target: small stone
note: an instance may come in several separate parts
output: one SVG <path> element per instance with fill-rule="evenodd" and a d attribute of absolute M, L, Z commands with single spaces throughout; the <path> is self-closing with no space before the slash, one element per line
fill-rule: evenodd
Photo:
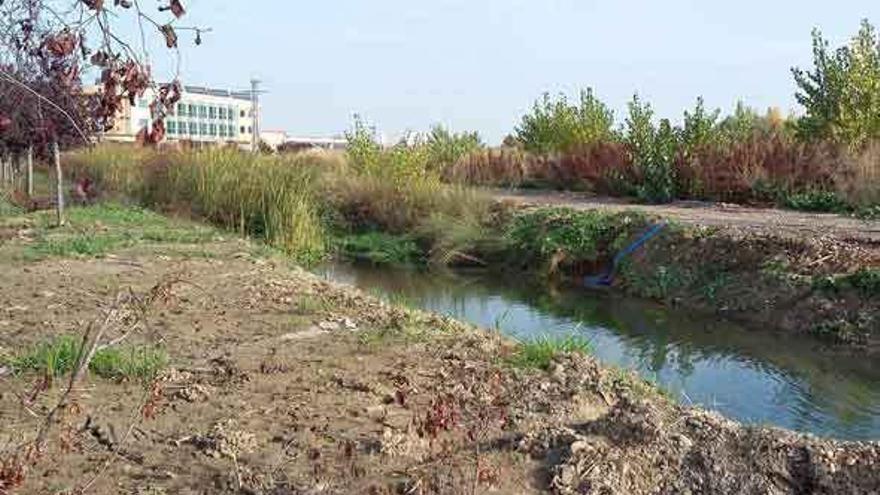
<path fill-rule="evenodd" d="M 574 466 L 563 466 L 559 472 L 558 479 L 561 485 L 567 487 L 572 486 L 575 480 L 576 473 Z"/>
<path fill-rule="evenodd" d="M 564 383 L 566 378 L 565 367 L 559 363 L 554 363 L 551 373 L 551 377 L 558 383 Z"/>
<path fill-rule="evenodd" d="M 321 322 L 317 325 L 321 330 L 328 331 L 336 331 L 340 330 L 340 324 L 337 322 L 327 321 Z"/>
<path fill-rule="evenodd" d="M 583 440 L 579 440 L 570 445 L 570 447 L 572 454 L 577 454 L 581 452 L 587 451 L 591 449 L 589 442 Z"/>
<path fill-rule="evenodd" d="M 674 437 L 674 439 L 682 449 L 688 450 L 693 447 L 694 442 L 686 436 L 679 434 Z"/>
<path fill-rule="evenodd" d="M 384 405 L 377 406 L 371 406 L 366 409 L 367 416 L 371 419 L 375 421 L 382 421 L 387 415 L 387 411 Z"/>

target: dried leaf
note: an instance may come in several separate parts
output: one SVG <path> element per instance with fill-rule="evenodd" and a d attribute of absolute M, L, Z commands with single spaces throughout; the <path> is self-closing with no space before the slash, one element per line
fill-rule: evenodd
<path fill-rule="evenodd" d="M 186 13 L 185 9 L 179 0 L 171 0 L 169 7 L 174 16 L 178 18 L 182 17 Z"/>
<path fill-rule="evenodd" d="M 176 33 L 174 29 L 169 23 L 165 25 L 161 26 L 160 30 L 164 36 L 166 41 L 167 48 L 176 48 L 178 39 Z"/>
<path fill-rule="evenodd" d="M 93 10 L 99 10 L 103 9 L 104 0 L 82 0 L 84 4 L 88 7 Z"/>

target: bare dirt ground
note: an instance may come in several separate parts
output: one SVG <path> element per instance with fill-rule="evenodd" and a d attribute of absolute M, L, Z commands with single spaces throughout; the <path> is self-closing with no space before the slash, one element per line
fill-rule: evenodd
<path fill-rule="evenodd" d="M 15 472 L 14 448 L 30 438 L 59 394 L 60 382 L 40 393 L 42 377 L 35 373 L 5 374 L 0 382 L 0 493 L 201 494 L 228 493 L 265 494 L 574 493 L 877 493 L 880 489 L 880 444 L 825 441 L 767 428 L 746 428 L 709 413 L 673 405 L 644 383 L 580 355 L 558 355 L 547 370 L 520 369 L 508 364 L 517 345 L 497 335 L 430 314 L 394 307 L 354 289 L 325 282 L 250 243 L 214 237 L 194 242 L 139 242 L 96 256 L 25 258 L 16 256 L 37 242 L 30 220 L 14 221 L 0 245 L 0 355 L 16 355 L 53 336 L 79 333 L 121 289 L 143 292 L 163 281 L 176 280 L 149 314 L 143 334 L 129 338 L 158 340 L 170 354 L 170 364 L 154 382 L 113 381 L 90 375 L 52 432 L 48 448 L 26 472 Z M 18 473 L 25 477 L 17 488 L 2 487 Z M 102 225 L 92 236 L 111 235 L 115 228 Z"/>
<path fill-rule="evenodd" d="M 583 193 L 528 190 L 499 190 L 492 190 L 492 194 L 496 199 L 522 205 L 564 206 L 579 209 L 596 209 L 612 211 L 640 210 L 665 218 L 673 219 L 688 225 L 710 227 L 739 231 L 745 234 L 767 235 L 800 239 L 831 237 L 839 240 L 880 246 L 880 220 L 866 220 L 834 214 L 809 213 L 786 210 L 748 207 L 732 204 L 724 204 L 693 201 L 681 201 L 660 205 L 634 204 L 612 198 L 598 197 Z"/>

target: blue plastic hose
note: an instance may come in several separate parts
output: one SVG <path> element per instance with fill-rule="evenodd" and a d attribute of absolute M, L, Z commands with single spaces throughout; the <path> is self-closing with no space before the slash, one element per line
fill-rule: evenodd
<path fill-rule="evenodd" d="M 608 268 L 603 274 L 595 276 L 588 276 L 584 278 L 584 286 L 593 288 L 608 287 L 613 283 L 615 270 L 620 263 L 628 256 L 632 254 L 640 248 L 651 239 L 659 234 L 667 225 L 664 221 L 654 225 L 635 241 L 616 255 Z"/>

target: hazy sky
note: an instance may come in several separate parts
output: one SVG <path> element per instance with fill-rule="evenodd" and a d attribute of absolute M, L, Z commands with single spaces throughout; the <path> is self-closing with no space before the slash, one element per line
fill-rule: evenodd
<path fill-rule="evenodd" d="M 186 83 L 244 89 L 253 74 L 264 80 L 264 128 L 287 130 L 298 134 L 321 135 L 338 133 L 348 128 L 353 113 L 359 113 L 390 137 L 408 129 L 422 131 L 439 122 L 458 130 L 477 130 L 490 142 L 497 142 L 515 126 L 520 116 L 543 91 L 572 93 L 590 85 L 620 116 L 635 90 L 652 102 L 660 115 L 675 118 L 701 94 L 709 105 L 729 109 L 739 98 L 760 109 L 772 105 L 788 109 L 795 107 L 790 66 L 810 64 L 810 30 L 818 25 L 834 42 L 843 42 L 856 32 L 863 17 L 880 24 L 880 3 L 876 0 L 743 0 L 735 1 L 680 0 L 329 0 L 308 2 L 284 0 L 188 0 L 189 22 L 214 28 L 200 48 L 185 46 L 181 72 Z"/>

